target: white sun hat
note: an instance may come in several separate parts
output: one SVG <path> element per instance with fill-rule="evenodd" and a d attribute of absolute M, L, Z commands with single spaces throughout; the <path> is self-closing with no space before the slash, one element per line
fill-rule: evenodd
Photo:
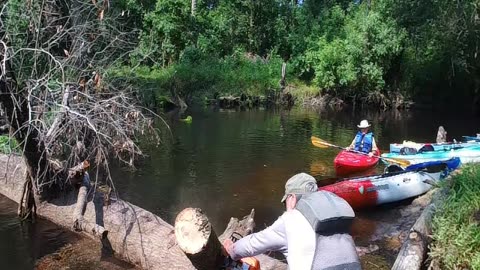
<path fill-rule="evenodd" d="M 362 120 L 359 125 L 356 126 L 359 128 L 367 128 L 371 126 L 368 122 L 367 120 Z"/>

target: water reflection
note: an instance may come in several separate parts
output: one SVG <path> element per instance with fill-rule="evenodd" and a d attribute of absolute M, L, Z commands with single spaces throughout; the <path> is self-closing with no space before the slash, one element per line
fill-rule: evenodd
<path fill-rule="evenodd" d="M 75 240 L 78 236 L 72 233 L 62 230 L 57 226 L 50 222 L 43 220 L 39 220 L 34 224 L 27 222 L 22 222 L 17 218 L 16 211 L 17 205 L 13 202 L 5 197 L 0 195 L 0 264 L 2 269 L 33 269 L 35 260 L 47 254 L 54 252 L 69 242 Z"/>

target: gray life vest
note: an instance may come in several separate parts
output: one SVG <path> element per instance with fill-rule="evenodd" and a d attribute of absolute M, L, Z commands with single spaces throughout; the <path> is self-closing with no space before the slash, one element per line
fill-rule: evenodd
<path fill-rule="evenodd" d="M 353 239 L 349 234 L 352 223 L 355 216 L 353 209 L 345 200 L 330 192 L 324 191 L 319 191 L 308 195 L 304 195 L 297 203 L 296 208 L 308 221 L 316 233 L 316 246 L 314 258 L 312 264 L 312 270 L 360 270 L 361 267 Z"/>

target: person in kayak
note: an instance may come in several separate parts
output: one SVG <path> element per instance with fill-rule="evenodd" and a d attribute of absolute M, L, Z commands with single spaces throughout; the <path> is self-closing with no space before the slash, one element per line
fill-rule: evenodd
<path fill-rule="evenodd" d="M 356 126 L 360 129 L 357 133 L 351 144 L 347 148 L 347 150 L 353 150 L 363 152 L 369 154 L 369 156 L 373 156 L 374 154 L 378 153 L 378 148 L 375 141 L 373 133 L 369 130 L 370 125 L 367 120 L 362 120 L 359 125 Z"/>
<path fill-rule="evenodd" d="M 272 225 L 261 231 L 247 236 L 233 243 L 230 239 L 224 241 L 225 250 L 233 260 L 254 256 L 270 251 L 281 251 L 288 261 L 289 270 L 299 270 L 312 269 L 316 270 L 325 269 L 361 270 L 361 267 L 353 239 L 349 234 L 350 227 L 355 216 L 353 210 L 347 202 L 334 194 L 327 191 L 319 191 L 314 177 L 305 173 L 299 173 L 290 178 L 285 185 L 285 194 L 281 201 L 286 206 L 286 210 Z"/>
<path fill-rule="evenodd" d="M 438 132 L 437 133 L 436 142 L 437 144 L 446 143 L 447 141 L 447 133 L 443 126 L 439 126 Z"/>

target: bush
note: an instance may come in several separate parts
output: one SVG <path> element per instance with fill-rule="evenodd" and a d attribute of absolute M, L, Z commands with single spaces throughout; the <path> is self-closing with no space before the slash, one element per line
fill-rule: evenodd
<path fill-rule="evenodd" d="M 385 89 L 385 75 L 390 68 L 393 59 L 401 53 L 405 36 L 404 31 L 399 29 L 392 19 L 383 17 L 375 11 L 366 12 L 364 8 L 351 8 L 351 14 L 344 17 L 344 24 L 339 24 L 338 19 L 343 17 L 337 15 L 338 11 L 331 14 L 336 18 L 335 25 L 342 25 L 337 36 L 331 36 L 331 32 L 319 38 L 315 47 L 307 51 L 307 60 L 315 72 L 314 83 L 322 89 L 331 91 L 340 96 L 359 96 L 371 91 L 377 91 Z"/>
<path fill-rule="evenodd" d="M 244 94 L 256 96 L 266 95 L 271 90 L 278 89 L 281 76 L 282 60 L 276 56 L 264 58 L 256 56 L 249 56 L 239 49 L 233 55 L 222 58 L 210 57 L 193 48 L 187 48 L 177 63 L 162 69 L 142 66 L 132 69 L 128 67 L 122 67 L 109 71 L 108 76 L 112 79 L 125 77 L 140 88 L 140 95 L 147 100 L 160 99 L 170 95 L 170 89 L 175 89 L 179 95 L 188 99 L 194 99 L 213 98 L 214 94 L 225 95 L 239 95 Z"/>

